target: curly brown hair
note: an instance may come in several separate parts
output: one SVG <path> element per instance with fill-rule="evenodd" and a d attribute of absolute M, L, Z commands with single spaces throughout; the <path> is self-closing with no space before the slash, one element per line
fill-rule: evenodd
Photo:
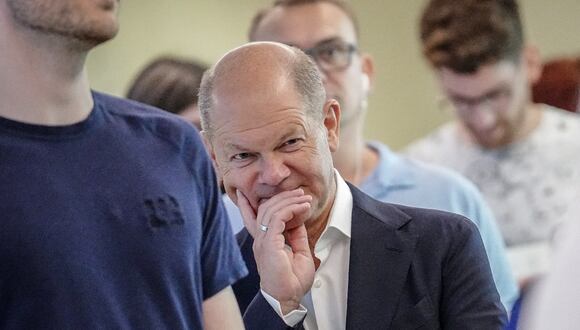
<path fill-rule="evenodd" d="M 420 23 L 420 35 L 423 47 L 423 53 L 433 67 L 440 68 L 445 67 L 459 73 L 473 73 L 482 65 L 493 63 L 503 60 L 518 60 L 523 48 L 523 32 L 518 5 L 515 0 L 432 0 L 427 5 L 423 12 Z"/>

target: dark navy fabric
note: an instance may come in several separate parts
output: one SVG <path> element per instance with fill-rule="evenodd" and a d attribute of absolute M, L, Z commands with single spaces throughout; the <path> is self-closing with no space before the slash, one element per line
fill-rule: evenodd
<path fill-rule="evenodd" d="M 482 241 L 476 226 L 463 216 L 436 210 L 415 208 L 376 201 L 350 184 L 353 197 L 353 207 L 348 282 L 346 329 L 480 329 L 501 330 L 507 322 L 505 312 L 496 289 Z M 244 228 L 237 236 L 240 247 L 250 274 L 233 286 L 239 304 L 243 313 L 246 329 L 289 329 L 264 298 L 258 289 L 260 280 L 252 249 L 253 239 Z M 295 328 L 302 329 L 304 323 L 298 323 Z"/>
<path fill-rule="evenodd" d="M 174 116 L 153 108 L 94 92 L 95 106 L 87 119 L 75 125 L 51 127 L 31 125 L 0 118 L 0 329 L 198 329 L 203 327 L 202 302 L 247 274 L 224 210 L 212 166 L 195 128 Z"/>

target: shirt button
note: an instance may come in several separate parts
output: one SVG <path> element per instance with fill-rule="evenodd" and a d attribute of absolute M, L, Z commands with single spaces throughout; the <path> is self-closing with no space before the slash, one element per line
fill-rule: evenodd
<path fill-rule="evenodd" d="M 313 286 L 316 288 L 320 288 L 322 284 L 322 281 L 320 279 L 316 279 L 314 282 Z"/>

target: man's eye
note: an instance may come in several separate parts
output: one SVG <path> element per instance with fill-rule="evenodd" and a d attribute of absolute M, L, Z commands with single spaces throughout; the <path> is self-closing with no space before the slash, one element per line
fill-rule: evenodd
<path fill-rule="evenodd" d="M 458 98 L 450 98 L 451 103 L 452 103 L 457 106 L 462 106 L 469 105 L 473 102 L 472 101 L 468 99 Z"/>
<path fill-rule="evenodd" d="M 250 157 L 250 153 L 240 153 L 233 156 L 232 157 L 233 160 L 240 161 L 248 159 Z"/>
<path fill-rule="evenodd" d="M 297 138 L 293 139 L 288 140 L 282 144 L 281 149 L 287 151 L 293 151 L 300 147 L 300 143 L 301 139 Z"/>
<path fill-rule="evenodd" d="M 299 139 L 295 138 L 297 139 L 291 139 L 285 142 L 284 144 L 287 145 L 292 145 L 298 143 Z"/>
<path fill-rule="evenodd" d="M 501 90 L 497 90 L 493 91 L 485 96 L 484 99 L 484 100 L 489 101 L 493 101 L 501 98 L 507 95 L 509 93 L 505 90 L 499 89 Z"/>
<path fill-rule="evenodd" d="M 326 47 L 328 48 L 319 49 L 318 54 L 319 57 L 323 59 L 331 59 L 335 57 L 340 55 L 341 51 L 338 47 Z"/>

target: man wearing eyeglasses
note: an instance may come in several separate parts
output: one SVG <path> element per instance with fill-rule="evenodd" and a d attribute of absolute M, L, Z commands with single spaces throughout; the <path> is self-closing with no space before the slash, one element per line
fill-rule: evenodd
<path fill-rule="evenodd" d="M 474 186 L 466 180 L 446 170 L 408 160 L 394 153 L 384 144 L 365 141 L 363 133 L 367 101 L 374 72 L 372 57 L 358 50 L 358 27 L 355 15 L 351 8 L 342 1 L 322 1 L 286 0 L 276 2 L 256 15 L 251 25 L 250 36 L 251 41 L 276 41 L 295 46 L 302 49 L 313 58 L 321 73 L 327 98 L 338 100 L 342 110 L 340 125 L 341 135 L 340 146 L 333 156 L 334 166 L 346 180 L 354 184 L 372 197 L 381 201 L 442 210 L 462 214 L 476 223 L 482 237 L 491 266 L 494 279 L 504 305 L 509 309 L 517 294 L 517 286 L 509 268 L 502 241 L 493 216 Z M 237 208 L 232 201 L 226 198 L 228 213 L 236 229 L 240 230 L 242 221 Z M 246 303 L 241 302 L 242 310 Z"/>
<path fill-rule="evenodd" d="M 451 168 L 462 173 L 479 187 L 495 214 L 508 248 L 510 261 L 518 279 L 523 282 L 528 278 L 548 269 L 549 245 L 558 224 L 578 216 L 570 210 L 578 202 L 575 197 L 580 191 L 580 152 L 580 120 L 577 116 L 545 105 L 533 104 L 531 100 L 531 86 L 539 77 L 541 70 L 539 55 L 534 47 L 525 44 L 517 2 L 510 0 L 467 0 L 463 1 L 433 0 L 426 7 L 421 18 L 421 35 L 424 55 L 435 70 L 435 76 L 456 119 L 411 146 L 409 150 L 411 156 Z"/>

